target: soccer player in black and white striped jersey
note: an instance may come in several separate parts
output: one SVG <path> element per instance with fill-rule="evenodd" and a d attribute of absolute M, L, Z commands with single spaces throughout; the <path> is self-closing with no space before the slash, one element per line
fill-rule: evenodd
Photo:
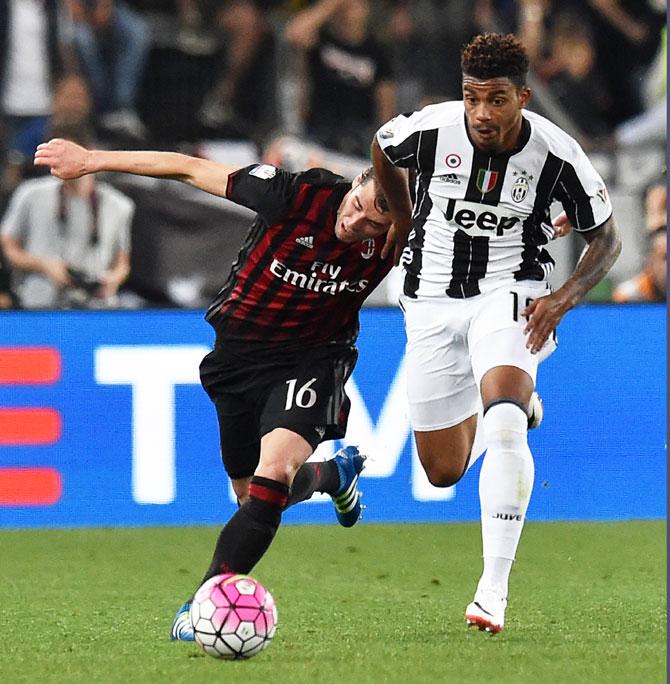
<path fill-rule="evenodd" d="M 377 131 L 372 147 L 374 165 L 395 219 L 384 248 L 406 269 L 401 300 L 407 331 L 407 369 L 409 409 L 419 456 L 430 481 L 437 486 L 453 486 L 486 449 L 479 482 L 482 526 L 484 569 L 473 600 L 466 608 L 466 623 L 493 633 L 503 630 L 510 574 L 532 490 L 534 467 L 527 436 L 538 363 L 554 350 L 556 325 L 610 269 L 621 249 L 605 185 L 576 141 L 544 117 L 525 110 L 531 94 L 525 83 L 529 60 L 521 43 L 512 35 L 487 34 L 476 37 L 462 52 L 462 100 L 431 105 L 418 112 L 399 115 Z M 554 200 L 561 203 L 573 228 L 584 238 L 588 246 L 570 278 L 552 294 L 546 282 L 554 262 L 543 246 L 555 235 L 549 211 Z M 413 208 L 402 167 L 416 172 L 416 198 Z"/>

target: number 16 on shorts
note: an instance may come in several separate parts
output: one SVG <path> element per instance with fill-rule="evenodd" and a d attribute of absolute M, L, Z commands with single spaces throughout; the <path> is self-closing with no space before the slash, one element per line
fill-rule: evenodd
<path fill-rule="evenodd" d="M 295 407 L 304 409 L 308 409 L 314 406 L 317 400 L 317 395 L 316 391 L 312 386 L 318 378 L 314 377 L 295 389 L 298 381 L 296 377 L 285 382 L 288 387 L 286 397 L 285 410 L 288 411 Z"/>

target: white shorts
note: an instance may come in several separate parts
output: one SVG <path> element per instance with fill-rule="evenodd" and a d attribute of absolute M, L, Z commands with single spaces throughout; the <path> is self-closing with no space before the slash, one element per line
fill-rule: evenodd
<path fill-rule="evenodd" d="M 404 312 L 407 337 L 406 360 L 409 415 L 414 431 L 429 431 L 451 427 L 477 413 L 481 405 L 479 387 L 482 377 L 492 368 L 505 365 L 517 367 L 526 372 L 535 383 L 538 364 L 552 353 L 556 346 L 555 335 L 549 338 L 539 353 L 533 354 L 526 348 L 525 319 L 521 314 L 528 301 L 551 293 L 549 288 L 544 282 L 524 281 L 467 299 L 435 298 L 411 299 L 401 295 L 400 304 Z"/>

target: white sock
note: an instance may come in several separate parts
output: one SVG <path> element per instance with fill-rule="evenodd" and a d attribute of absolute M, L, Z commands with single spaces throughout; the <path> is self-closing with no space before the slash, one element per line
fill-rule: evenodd
<path fill-rule="evenodd" d="M 534 480 L 534 465 L 527 438 L 527 414 L 514 403 L 505 402 L 493 406 L 486 413 L 483 422 L 487 453 L 482 466 L 479 483 L 482 527 L 483 553 L 486 565 L 478 589 L 490 588 L 506 598 L 509 576 L 520 538 Z"/>
<path fill-rule="evenodd" d="M 513 564 L 513 560 L 494 556 L 484 556 L 484 567 L 483 572 L 478 584 L 478 590 L 493 590 L 496 594 L 503 598 L 507 598 L 509 577 Z"/>
<path fill-rule="evenodd" d="M 476 431 L 473 439 L 473 443 L 468 463 L 465 472 L 468 472 L 479 459 L 486 449 L 485 437 L 483 423 L 483 413 L 481 408 L 477 414 L 477 420 Z"/>

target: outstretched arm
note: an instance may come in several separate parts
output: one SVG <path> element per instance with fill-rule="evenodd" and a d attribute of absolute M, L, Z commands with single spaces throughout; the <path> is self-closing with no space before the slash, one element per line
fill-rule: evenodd
<path fill-rule="evenodd" d="M 398 265 L 411 229 L 412 204 L 406 175 L 404 171 L 394 166 L 388 159 L 374 138 L 372 145 L 371 154 L 376 176 L 387 200 L 393 221 L 392 225 L 387 234 L 386 241 L 382 251 L 382 257 L 386 258 L 393 250 L 394 258 L 394 264 Z"/>
<path fill-rule="evenodd" d="M 38 146 L 34 161 L 35 165 L 49 167 L 53 176 L 67 180 L 102 171 L 127 173 L 138 175 L 178 180 L 217 196 L 225 197 L 228 176 L 239 169 L 234 167 L 174 152 L 144 151 L 116 151 L 90 150 L 70 141 L 56 138 Z"/>
<path fill-rule="evenodd" d="M 611 216 L 606 222 L 597 228 L 582 234 L 588 244 L 573 273 L 563 285 L 553 294 L 533 300 L 523 313 L 528 320 L 525 330 L 527 337 L 527 347 L 534 353 L 539 351 L 565 314 L 579 302 L 609 271 L 621 252 L 621 240 L 614 220 Z"/>

